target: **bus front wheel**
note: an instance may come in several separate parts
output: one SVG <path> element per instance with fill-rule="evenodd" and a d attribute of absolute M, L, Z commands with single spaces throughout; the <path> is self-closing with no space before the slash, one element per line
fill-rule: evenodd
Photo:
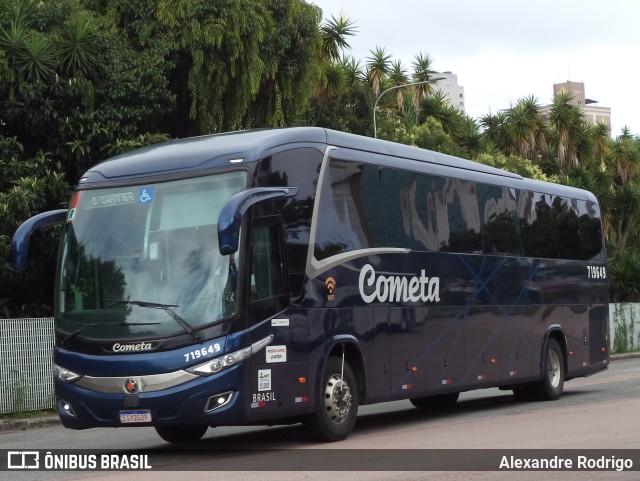
<path fill-rule="evenodd" d="M 330 357 L 327 362 L 323 377 L 318 409 L 307 417 L 303 423 L 316 440 L 332 442 L 345 439 L 352 430 L 356 422 L 358 407 L 358 391 L 356 378 L 349 364 L 345 362 L 343 367 L 342 359 L 338 357 Z"/>
<path fill-rule="evenodd" d="M 187 425 L 183 426 L 155 426 L 155 430 L 162 439 L 170 443 L 187 443 L 199 441 L 207 430 L 209 426 L 205 425 Z"/>

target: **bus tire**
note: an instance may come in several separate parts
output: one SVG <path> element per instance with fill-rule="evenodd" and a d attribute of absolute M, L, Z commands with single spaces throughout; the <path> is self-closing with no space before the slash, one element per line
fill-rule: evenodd
<path fill-rule="evenodd" d="M 457 402 L 460 393 L 450 393 L 423 397 L 413 398 L 409 399 L 412 405 L 418 408 L 428 408 L 436 410 L 445 410 L 453 408 Z"/>
<path fill-rule="evenodd" d="M 162 439 L 170 443 L 187 443 L 199 441 L 207 430 L 209 426 L 205 425 L 186 425 L 182 426 L 155 426 L 155 430 Z"/>
<path fill-rule="evenodd" d="M 325 442 L 332 442 L 344 440 L 352 430 L 356 422 L 358 407 L 358 390 L 356 378 L 351 368 L 347 362 L 344 363 L 344 374 L 341 378 L 342 366 L 342 358 L 333 356 L 328 359 L 323 376 L 318 408 L 315 412 L 307 416 L 303 423 L 314 439 Z"/>
<path fill-rule="evenodd" d="M 565 375 L 564 357 L 562 348 L 556 339 L 549 337 L 545 348 L 543 370 L 543 379 L 534 383 L 534 389 L 538 400 L 545 401 L 555 400 L 559 399 L 563 391 Z"/>

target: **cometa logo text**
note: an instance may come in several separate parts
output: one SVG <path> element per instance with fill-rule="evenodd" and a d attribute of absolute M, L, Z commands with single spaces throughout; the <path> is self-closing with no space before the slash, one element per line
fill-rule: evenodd
<path fill-rule="evenodd" d="M 425 269 L 421 270 L 421 275 L 412 277 L 400 276 L 389 276 L 377 275 L 373 267 L 369 263 L 362 268 L 359 277 L 359 290 L 362 298 L 367 304 L 375 301 L 382 302 L 439 302 L 439 277 L 427 277 Z"/>
<path fill-rule="evenodd" d="M 113 352 L 133 352 L 148 351 L 153 349 L 153 344 L 149 343 L 142 342 L 137 344 L 123 344 L 117 343 L 112 346 Z"/>

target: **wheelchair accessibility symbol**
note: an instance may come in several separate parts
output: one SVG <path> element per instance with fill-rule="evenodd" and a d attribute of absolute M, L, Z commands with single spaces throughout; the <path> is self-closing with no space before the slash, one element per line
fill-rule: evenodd
<path fill-rule="evenodd" d="M 141 188 L 138 194 L 138 204 L 146 204 L 151 203 L 153 202 L 154 194 L 154 188 L 152 187 Z"/>

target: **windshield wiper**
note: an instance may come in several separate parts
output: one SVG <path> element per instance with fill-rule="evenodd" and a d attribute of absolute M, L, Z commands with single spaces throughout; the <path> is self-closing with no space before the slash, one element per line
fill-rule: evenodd
<path fill-rule="evenodd" d="M 62 340 L 61 345 L 65 345 L 69 341 L 90 327 L 99 326 L 133 326 L 152 325 L 156 325 L 161 324 L 160 322 L 146 323 L 132 323 L 120 322 L 116 323 L 106 322 L 102 322 L 98 323 L 89 323 L 84 325 L 80 328 L 73 332 L 69 334 Z"/>
<path fill-rule="evenodd" d="M 179 307 L 179 305 L 164 304 L 144 301 L 130 300 L 125 300 L 103 299 L 106 301 L 111 303 L 110 305 L 122 304 L 140 306 L 138 307 L 147 308 L 160 309 L 164 311 L 182 327 L 187 332 L 197 341 L 201 339 L 199 335 L 195 333 L 193 327 L 173 310 L 174 307 Z"/>

